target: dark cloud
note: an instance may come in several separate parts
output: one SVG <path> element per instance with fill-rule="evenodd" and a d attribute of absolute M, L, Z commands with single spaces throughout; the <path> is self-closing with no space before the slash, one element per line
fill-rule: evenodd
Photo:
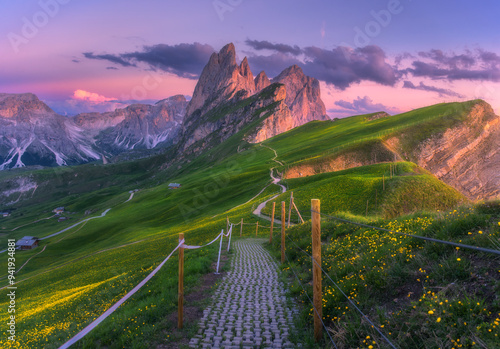
<path fill-rule="evenodd" d="M 80 60 L 74 59 L 71 61 L 75 63 L 80 63 Z"/>
<path fill-rule="evenodd" d="M 500 65 L 500 57 L 498 54 L 491 52 L 484 51 L 480 50 L 479 52 L 481 60 L 487 64 L 491 66 L 495 66 L 496 67 L 499 63 Z"/>
<path fill-rule="evenodd" d="M 403 88 L 404 88 L 427 91 L 431 92 L 435 92 L 439 94 L 439 96 L 449 96 L 453 97 L 464 98 L 464 96 L 456 92 L 449 89 L 439 88 L 434 86 L 426 85 L 422 82 L 420 82 L 418 86 L 414 85 L 411 81 L 404 81 Z"/>
<path fill-rule="evenodd" d="M 404 53 L 396 55 L 395 58 L 395 62 L 396 66 L 399 66 L 401 63 L 403 61 L 412 58 L 410 59 L 414 59 L 416 57 L 410 53 L 406 52 L 404 52 Z"/>
<path fill-rule="evenodd" d="M 358 96 L 356 99 L 351 102 L 346 101 L 342 100 L 336 101 L 334 104 L 342 108 L 357 111 L 368 111 L 370 112 L 385 111 L 386 107 L 382 104 L 378 103 L 374 103 L 370 97 L 366 96 L 362 98 Z"/>
<path fill-rule="evenodd" d="M 185 44 L 171 45 L 161 44 L 150 46 L 144 46 L 142 50 L 114 55 L 112 54 L 106 54 L 96 55 L 90 52 L 84 53 L 85 57 L 91 59 L 100 59 L 109 61 L 125 67 L 133 66 L 137 66 L 137 63 L 145 63 L 155 70 L 158 69 L 174 74 L 178 76 L 192 79 L 196 79 L 209 59 L 214 50 L 211 45 L 196 43 L 192 44 Z"/>
<path fill-rule="evenodd" d="M 136 66 L 137 65 L 131 63 L 128 61 L 124 59 L 119 55 L 107 54 L 101 54 L 97 55 L 91 52 L 84 52 L 83 54 L 85 58 L 90 59 L 100 60 L 104 60 L 112 62 L 120 65 L 126 67 Z"/>
<path fill-rule="evenodd" d="M 472 66 L 477 62 L 475 58 L 470 51 L 466 51 L 466 53 L 458 55 L 452 54 L 447 54 L 440 50 L 433 49 L 427 52 L 419 52 L 419 56 L 424 58 L 428 58 L 434 61 L 455 69 L 461 67 L 468 68 Z"/>
<path fill-rule="evenodd" d="M 246 39 L 245 43 L 256 50 L 270 50 L 275 51 L 281 53 L 288 53 L 296 56 L 301 54 L 302 50 L 296 45 L 293 46 L 285 44 L 277 43 L 272 43 L 268 41 L 264 41 L 252 40 Z"/>
<path fill-rule="evenodd" d="M 335 105 L 341 108 L 329 109 L 328 111 L 332 116 L 337 117 L 343 117 L 355 115 L 366 114 L 384 111 L 389 113 L 396 114 L 401 112 L 399 109 L 387 106 L 380 103 L 375 103 L 370 97 L 366 96 L 362 97 L 358 96 L 356 99 L 351 102 L 343 100 L 336 101 Z"/>
<path fill-rule="evenodd" d="M 269 77 L 274 77 L 278 75 L 285 69 L 295 64 L 303 66 L 303 63 L 296 58 L 292 56 L 280 53 L 276 53 L 268 56 L 257 55 L 249 56 L 248 60 L 251 67 L 252 71 L 256 73 L 264 70 Z"/>
<path fill-rule="evenodd" d="M 466 50 L 463 54 L 447 53 L 440 50 L 432 50 L 425 52 L 420 52 L 418 55 L 420 59 L 413 60 L 410 67 L 405 70 L 405 73 L 418 77 L 425 77 L 433 79 L 446 79 L 451 81 L 458 80 L 500 81 L 500 71 L 499 66 L 500 62 L 500 58 L 496 53 L 480 50 L 472 51 Z"/>
<path fill-rule="evenodd" d="M 386 57 L 384 51 L 378 46 L 371 45 L 365 47 L 353 49 L 343 47 L 339 47 L 329 50 L 313 47 L 308 47 L 304 49 L 306 56 L 306 60 L 304 66 L 304 71 L 308 74 L 335 86 L 341 89 L 344 89 L 355 83 L 359 83 L 364 80 L 372 81 L 384 85 L 394 86 L 398 79 L 398 73 L 396 69 L 386 62 Z"/>
<path fill-rule="evenodd" d="M 111 67 L 106 67 L 107 70 L 118 70 L 118 68 L 114 67 L 109 66 Z"/>
<path fill-rule="evenodd" d="M 269 76 L 276 76 L 280 71 L 293 64 L 301 66 L 306 74 L 342 89 L 348 88 L 351 84 L 358 83 L 364 80 L 373 81 L 385 85 L 393 86 L 398 81 L 398 71 L 387 62 L 385 54 L 382 49 L 377 46 L 367 46 L 362 48 L 352 49 L 345 47 L 339 47 L 329 50 L 311 46 L 300 50 L 303 60 L 301 60 L 290 52 L 284 53 L 276 49 L 277 53 L 268 56 L 258 55 L 253 55 L 248 58 L 253 67 L 256 66 L 260 68 L 255 71 L 265 70 Z M 271 44 L 276 46 L 279 44 Z"/>

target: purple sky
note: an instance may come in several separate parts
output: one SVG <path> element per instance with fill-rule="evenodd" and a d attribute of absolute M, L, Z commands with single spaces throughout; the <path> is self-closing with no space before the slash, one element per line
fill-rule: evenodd
<path fill-rule="evenodd" d="M 381 110 L 394 113 L 445 101 L 459 101 L 482 98 L 491 103 L 498 113 L 500 108 L 500 2 L 489 0 L 480 3 L 462 0 L 443 0 L 438 2 L 409 0 L 322 1 L 198 0 L 175 1 L 162 0 L 130 1 L 27 0 L 1 3 L 0 40 L 0 92 L 14 93 L 33 92 L 59 112 L 70 114 L 86 111 L 102 111 L 124 106 L 134 100 L 155 101 L 176 94 L 191 95 L 198 77 L 210 54 L 231 41 L 235 44 L 239 60 L 247 55 L 254 75 L 264 70 L 272 77 L 291 64 L 299 64 L 307 74 L 320 79 L 323 98 L 330 116 L 338 117 Z"/>

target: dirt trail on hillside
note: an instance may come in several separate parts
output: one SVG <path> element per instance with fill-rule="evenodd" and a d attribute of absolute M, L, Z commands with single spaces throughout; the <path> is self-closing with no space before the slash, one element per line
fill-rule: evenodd
<path fill-rule="evenodd" d="M 281 177 L 275 177 L 273 172 L 277 168 L 273 167 L 270 171 L 270 176 L 272 180 L 272 183 L 280 186 L 281 188 L 281 193 L 274 196 L 263 202 L 259 204 L 255 210 L 253 212 L 254 215 L 258 216 L 258 217 L 266 220 L 271 221 L 271 217 L 268 216 L 261 213 L 262 209 L 265 207 L 268 202 L 273 200 L 281 194 L 286 192 L 287 188 L 283 185 L 278 183 L 281 181 Z M 268 146 L 262 145 L 263 146 L 273 151 L 275 155 L 275 156 L 272 160 L 281 165 L 282 166 L 284 166 L 282 162 L 278 160 L 277 159 L 277 155 L 278 157 L 276 150 Z M 277 219 L 273 219 L 276 224 L 281 224 L 281 221 Z"/>

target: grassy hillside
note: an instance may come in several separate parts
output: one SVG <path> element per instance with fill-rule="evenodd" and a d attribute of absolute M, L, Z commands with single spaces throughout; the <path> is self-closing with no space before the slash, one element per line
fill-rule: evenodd
<path fill-rule="evenodd" d="M 268 148 L 247 143 L 242 139 L 257 125 L 258 119 L 225 141 L 200 154 L 173 161 L 169 153 L 141 160 L 104 166 L 91 164 L 77 167 L 30 171 L 11 172 L 0 177 L 8 180 L 21 174 L 35 177 L 40 185 L 30 200 L 14 204 L 13 216 L 0 220 L 0 243 L 5 247 L 7 238 L 18 238 L 25 235 L 47 236 L 86 218 L 99 215 L 106 209 L 111 209 L 105 217 L 92 220 L 41 242 L 41 247 L 31 251 L 19 251 L 16 255 L 16 268 L 30 260 L 16 276 L 18 283 L 18 336 L 22 348 L 55 348 L 84 327 L 133 287 L 164 259 L 177 242 L 177 234 L 184 232 L 188 244 L 201 244 L 213 239 L 226 225 L 226 216 L 236 223 L 242 218 L 248 223 L 260 222 L 264 227 L 269 223 L 252 216 L 251 212 L 261 202 L 277 193 L 279 187 L 271 184 L 259 197 L 253 198 L 271 182 L 268 169 L 275 167 L 280 171 L 286 169 L 272 160 L 274 152 Z M 362 219 L 380 220 L 380 224 L 389 224 L 383 217 L 394 217 L 411 212 L 450 209 L 465 201 L 461 195 L 412 163 L 399 162 L 378 164 L 283 181 L 294 193 L 299 208 L 307 219 L 310 197 L 322 198 L 323 212 L 344 214 Z M 147 348 L 167 343 L 173 325 L 164 318 L 176 307 L 176 262 L 175 257 L 150 282 L 85 339 L 78 347 Z M 369 121 L 365 114 L 333 122 L 313 122 L 266 141 L 267 145 L 277 150 L 279 160 L 289 164 L 297 163 L 304 159 L 321 159 L 371 140 L 376 140 L 399 129 L 440 117 L 450 106 L 437 105 L 423 110 L 382 119 Z M 215 257 L 216 245 L 204 250 L 187 252 L 187 288 L 193 290 L 199 286 L 201 275 L 208 272 Z M 71 213 L 67 222 L 57 223 L 51 212 L 56 206 L 63 206 Z M 7 255 L 0 255 L 0 287 L 7 285 Z M 243 236 L 254 236 L 255 226 L 244 226 Z M 179 190 L 167 189 L 170 182 L 182 183 Z M 131 201 L 126 202 L 132 189 L 139 189 Z M 343 237 L 360 233 L 346 228 Z M 7 313 L 0 312 L 0 322 L 7 322 Z M 394 165 L 395 175 L 390 179 L 389 167 Z M 288 195 L 282 195 L 276 199 L 288 201 Z M 5 309 L 7 304 L 4 298 L 0 304 Z M 1 344 L 6 345 L 4 332 Z M 269 232 L 261 229 L 260 234 L 265 235 Z M 308 226 L 295 228 L 299 232 Z"/>
<path fill-rule="evenodd" d="M 393 217 L 417 211 L 426 211 L 445 210 L 466 202 L 466 198 L 454 189 L 439 181 L 433 176 L 413 163 L 400 162 L 398 163 L 386 163 L 359 167 L 342 171 L 286 180 L 289 190 L 294 192 L 295 202 L 301 212 L 309 216 L 310 198 L 314 197 L 322 200 L 323 211 L 329 213 L 344 212 L 361 215 Z M 289 201 L 289 192 L 278 196 L 277 201 Z M 262 212 L 270 214 L 270 204 Z M 392 165 L 394 169 L 394 174 L 391 179 L 390 170 Z"/>
<path fill-rule="evenodd" d="M 323 217 L 321 230 L 322 248 L 322 267 L 341 289 L 398 348 L 496 348 L 499 342 L 500 302 L 500 258 L 497 256 L 439 244 L 377 230 L 364 228 Z M 393 220 L 379 219 L 373 220 L 343 215 L 344 218 L 387 229 L 500 250 L 500 205 L 496 203 L 488 206 L 482 205 L 444 212 L 420 213 L 400 217 Z M 360 315 L 329 279 L 323 277 L 323 316 L 331 334 L 339 348 L 389 348 L 388 344 Z M 312 309 L 307 297 L 293 273 L 297 274 L 308 295 L 312 298 L 312 286 L 311 259 L 307 254 L 311 254 L 311 224 L 307 223 L 287 229 L 287 256 L 290 261 L 281 267 L 287 275 L 292 294 L 303 302 L 302 321 L 311 327 Z M 270 247 L 277 257 L 281 254 L 279 242 L 276 238 Z M 329 343 L 325 333 L 325 342 Z"/>
<path fill-rule="evenodd" d="M 374 114 L 359 115 L 333 121 L 315 121 L 294 129 L 263 142 L 277 150 L 281 160 L 290 165 L 307 160 L 312 160 L 341 152 L 356 145 L 370 141 L 383 140 L 403 132 L 408 132 L 409 138 L 413 143 L 406 144 L 409 148 L 436 133 L 444 132 L 447 128 L 462 122 L 470 108 L 478 101 L 471 101 L 463 103 L 447 103 L 439 104 L 388 117 L 370 120 Z"/>

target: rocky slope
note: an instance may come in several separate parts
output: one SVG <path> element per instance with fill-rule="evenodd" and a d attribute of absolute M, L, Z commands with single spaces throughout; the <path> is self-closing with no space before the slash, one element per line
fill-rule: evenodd
<path fill-rule="evenodd" d="M 0 170 L 11 168 L 17 168 L 32 165 L 57 166 L 77 164 L 100 158 L 99 154 L 86 137 L 83 130 L 66 117 L 57 114 L 35 96 L 36 95 L 29 94 L 0 94 Z"/>
<path fill-rule="evenodd" d="M 106 113 L 86 113 L 70 118 L 57 114 L 34 95 L 29 94 L 0 94 L 0 170 L 38 165 L 47 166 L 59 166 L 79 164 L 101 159 L 103 154 L 113 156 L 129 150 L 148 149 L 171 144 L 178 138 L 187 104 L 186 98 L 180 95 L 167 98 L 153 105 L 138 104 Z"/>
<path fill-rule="evenodd" d="M 187 104 L 186 98 L 180 94 L 158 102 L 154 105 L 135 104 L 123 109 L 118 109 L 113 112 L 100 114 L 96 113 L 77 115 L 74 119 L 76 124 L 89 133 L 94 139 L 98 148 L 111 155 L 134 149 L 151 149 L 159 146 L 173 143 L 177 138 L 180 131 Z"/>
<path fill-rule="evenodd" d="M 477 101 L 467 112 L 464 121 L 440 134 L 434 135 L 422 142 L 412 155 L 416 157 L 416 162 L 422 167 L 432 172 L 437 177 L 460 191 L 472 200 L 483 199 L 492 199 L 500 197 L 500 116 L 495 115 L 491 106 L 483 101 Z"/>
<path fill-rule="evenodd" d="M 180 147 L 183 156 L 192 153 L 198 153 L 221 143 L 240 131 L 246 131 L 242 136 L 246 141 L 255 143 L 272 136 L 289 130 L 290 111 L 284 102 L 286 90 L 283 84 L 273 84 L 258 93 L 246 99 L 225 104 L 215 107 L 202 118 L 193 121 L 185 131 Z"/>
<path fill-rule="evenodd" d="M 403 161 L 412 161 L 433 174 L 439 179 L 453 187 L 472 200 L 487 200 L 500 198 L 500 116 L 496 115 L 489 104 L 481 100 L 447 105 L 448 114 L 439 116 L 428 123 L 425 120 L 418 124 L 393 133 L 383 140 L 370 141 L 364 145 L 349 147 L 337 154 L 299 163 L 286 170 L 285 178 L 295 178 L 336 171 L 382 162 Z M 376 120 L 389 116 L 385 113 L 381 112 L 370 116 L 367 120 Z"/>
<path fill-rule="evenodd" d="M 261 71 L 256 77 L 254 81 L 255 83 L 255 89 L 256 91 L 260 91 L 269 86 L 271 83 L 269 79 L 264 71 Z"/>
<path fill-rule="evenodd" d="M 247 93 L 239 98 L 247 97 L 255 91 L 255 83 L 246 56 L 239 66 L 236 62 L 235 46 L 231 43 L 222 48 L 219 53 L 213 53 L 201 74 L 186 111 L 185 123 L 188 128 L 195 112 L 199 112 L 193 117 L 197 117 L 223 102 L 233 98 L 238 91 L 246 91 Z"/>
<path fill-rule="evenodd" d="M 246 140 L 250 142 L 260 142 L 268 138 L 313 120 L 328 120 L 325 107 L 320 97 L 320 88 L 318 80 L 306 76 L 298 66 L 293 66 L 285 70 L 277 77 L 271 81 L 263 71 L 254 79 L 246 57 L 239 66 L 236 61 L 235 48 L 233 44 L 228 44 L 218 53 L 214 53 L 204 68 L 194 91 L 192 100 L 188 104 L 183 126 L 183 138 L 180 149 L 184 152 L 195 143 L 200 142 L 206 145 L 200 148 L 199 143 L 195 148 L 199 150 L 207 146 L 209 142 L 203 140 L 214 132 L 219 132 L 221 137 L 215 136 L 211 137 L 221 138 L 236 133 L 244 126 L 255 119 L 256 113 L 263 108 L 267 108 L 265 112 L 259 112 L 258 118 L 262 123 L 255 125 L 255 130 L 246 135 Z M 229 123 L 236 127 L 228 127 Z"/>
<path fill-rule="evenodd" d="M 275 78 L 271 81 L 281 83 L 285 85 L 287 93 L 285 101 L 291 112 L 293 125 L 292 127 L 296 127 L 313 120 L 330 120 L 326 114 L 326 108 L 320 97 L 320 85 L 317 79 L 306 76 L 300 67 L 293 65 L 282 72 Z"/>

